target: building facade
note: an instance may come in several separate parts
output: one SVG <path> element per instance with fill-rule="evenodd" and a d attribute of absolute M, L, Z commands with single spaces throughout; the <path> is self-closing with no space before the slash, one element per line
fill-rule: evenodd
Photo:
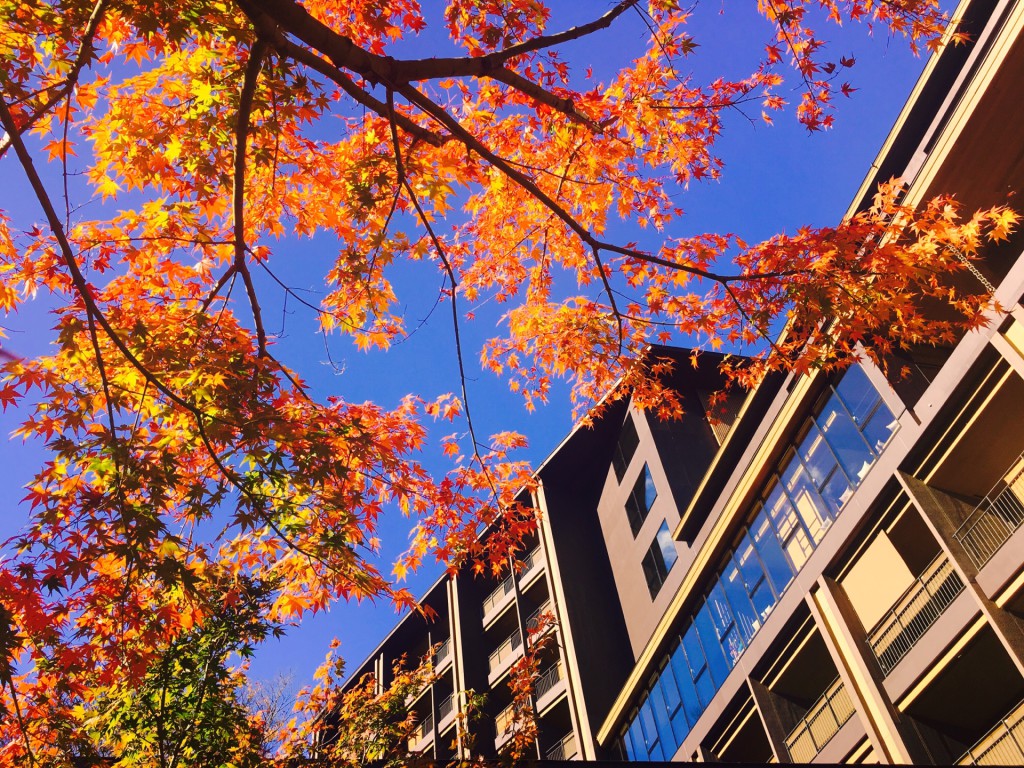
<path fill-rule="evenodd" d="M 948 346 L 906 350 L 886 361 L 888 376 L 868 362 L 839 374 L 776 375 L 728 406 L 724 420 L 704 419 L 701 404 L 719 382 L 715 355 L 702 355 L 700 366 L 679 365 L 673 382 L 689 414 L 682 422 L 663 424 L 623 402 L 609 407 L 593 429 L 574 431 L 539 469 L 533 502 L 543 516 L 520 567 L 499 583 L 463 576 L 438 582 L 423 600 L 438 616 L 431 624 L 414 615 L 405 619 L 354 676 L 373 671 L 384 685 L 393 659 L 441 644 L 434 661 L 440 678 L 412 703 L 420 725 L 411 748 L 441 761 L 467 750 L 454 728 L 466 689 L 488 693 L 471 752 L 496 756 L 509 738 L 511 695 L 503 682 L 541 613 L 553 614 L 555 639 L 545 647 L 533 702 L 539 725 L 538 758 L 680 761 L 1024 764 L 1024 239 L 1018 232 L 956 278 L 964 287 L 995 292 L 988 325 Z M 915 204 L 938 194 L 955 194 L 967 211 L 1003 203 L 1024 185 L 1024 6 L 1021 0 L 965 0 L 956 13 L 972 40 L 933 57 L 851 206 L 850 214 L 869 205 L 876 184 L 897 175 L 906 182 L 905 202 Z M 656 349 L 654 355 L 687 357 L 687 351 Z"/>

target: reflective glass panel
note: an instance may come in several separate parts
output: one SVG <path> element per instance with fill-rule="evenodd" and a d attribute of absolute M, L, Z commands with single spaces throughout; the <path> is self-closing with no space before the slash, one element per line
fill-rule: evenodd
<path fill-rule="evenodd" d="M 724 650 L 719 641 L 711 615 L 708 603 L 705 603 L 695 617 L 694 621 L 704 652 L 715 690 L 724 682 L 731 668 L 731 664 L 727 661 Z"/>
<path fill-rule="evenodd" d="M 898 423 L 889 408 L 883 403 L 879 403 L 875 412 L 862 428 L 865 438 L 876 455 L 880 453 L 896 430 Z"/>
<path fill-rule="evenodd" d="M 814 545 L 818 543 L 830 523 L 830 515 L 818 493 L 816 485 L 798 457 L 794 456 L 783 472 L 781 478 L 793 505 L 796 509 Z"/>
<path fill-rule="evenodd" d="M 671 663 L 682 699 L 682 707 L 677 716 L 681 713 L 685 715 L 686 731 L 696 722 L 703 710 L 701 703 L 698 697 L 684 649 L 681 643 L 672 654 Z M 682 737 L 678 737 L 680 743 L 685 736 L 685 732 Z M 677 724 L 674 719 L 674 729 Z"/>
<path fill-rule="evenodd" d="M 739 568 L 736 564 L 735 557 L 723 574 L 721 582 L 733 613 L 741 637 L 745 646 L 760 625 L 757 613 L 751 603 L 747 588 Z M 751 546 L 748 551 L 753 552 Z"/>
<path fill-rule="evenodd" d="M 816 418 L 816 422 L 847 476 L 856 484 L 857 474 L 868 452 L 868 446 L 857 427 L 848 414 L 845 407 L 835 394 L 827 402 L 823 410 Z"/>
<path fill-rule="evenodd" d="M 755 550 L 752 538 L 749 534 L 741 540 L 733 559 L 742 577 L 745 590 L 750 600 L 754 615 L 751 627 L 752 633 L 757 631 L 775 603 L 774 596 L 766 578 L 760 558 Z"/>
<path fill-rule="evenodd" d="M 776 595 L 781 596 L 793 578 L 794 573 L 789 561 L 784 553 L 776 532 L 769 519 L 766 511 L 762 510 L 753 521 L 750 531 L 759 555 Z"/>

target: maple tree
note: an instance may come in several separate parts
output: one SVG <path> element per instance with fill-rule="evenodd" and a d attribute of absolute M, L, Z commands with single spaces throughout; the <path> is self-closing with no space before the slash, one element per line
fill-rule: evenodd
<path fill-rule="evenodd" d="M 758 66 L 744 78 L 702 81 L 679 75 L 678 62 L 700 54 L 687 26 L 689 11 L 672 0 L 620 0 L 585 24 L 549 32 L 549 8 L 538 0 L 450 0 L 431 17 L 416 1 L 164 0 L 10 0 L 0 3 L 0 152 L 6 175 L 19 166 L 40 206 L 44 224 L 24 224 L 0 212 L 0 308 L 8 313 L 41 295 L 56 306 L 56 350 L 46 357 L 5 360 L 0 403 L 20 412 L 19 436 L 44 441 L 50 456 L 28 489 L 29 523 L 0 560 L 0 706 L 0 758 L 7 764 L 64 765 L 84 756 L 142 765 L 253 764 L 292 744 L 301 729 L 270 737 L 240 702 L 238 659 L 265 637 L 338 599 L 378 597 L 409 608 L 414 601 L 395 579 L 430 556 L 456 568 L 498 569 L 534 520 L 514 499 L 531 481 L 514 432 L 478 439 L 465 392 L 428 402 L 411 395 L 396 408 L 314 396 L 265 326 L 258 277 L 304 302 L 273 269 L 284 242 L 332 236 L 338 257 L 322 270 L 328 294 L 311 308 L 324 330 L 346 335 L 360 348 L 385 348 L 408 333 L 393 270 L 410 261 L 430 261 L 445 280 L 463 385 L 465 303 L 492 297 L 505 304 L 504 331 L 481 349 L 482 360 L 531 404 L 545 399 L 555 377 L 568 378 L 580 413 L 615 385 L 666 415 L 678 415 L 678 402 L 659 386 L 661 365 L 642 356 L 648 343 L 675 339 L 754 350 L 754 361 L 730 372 L 748 384 L 772 368 L 835 367 L 901 345 L 942 342 L 979 323 L 988 296 L 957 291 L 944 276 L 963 268 L 985 240 L 1006 238 L 1017 217 L 1002 207 L 962 217 L 953 200 L 935 200 L 916 211 L 900 204 L 898 182 L 882 187 L 872 208 L 834 228 L 808 229 L 750 246 L 731 233 L 665 238 L 654 251 L 606 239 L 615 217 L 664 231 L 680 214 L 671 190 L 721 173 L 714 147 L 729 108 L 760 105 L 766 121 L 785 106 L 778 89 L 788 71 L 802 88 L 797 117 L 811 130 L 830 127 L 835 96 L 852 90 L 837 77 L 853 60 L 829 61 L 812 21 L 871 21 L 928 50 L 942 45 L 946 20 L 934 1 L 759 0 L 758 9 L 775 27 Z M 650 37 L 607 83 L 566 63 L 563 48 L 621 23 L 639 15 Z M 388 575 L 374 565 L 379 517 L 392 506 L 410 516 L 415 531 L 409 551 Z M 465 422 L 469 437 L 445 443 L 455 467 L 437 478 L 417 458 L 431 419 Z M 444 26 L 454 46 L 452 56 L 410 58 L 391 53 L 429 24 Z M 309 713 L 333 700 L 332 676 L 305 702 Z M 101 200 L 96 218 L 72 199 L 77 191 Z M 68 177 L 71 156 L 86 163 L 85 179 Z M 475 537 L 481 526 L 494 526 L 486 552 Z M 933 300 L 953 310 L 938 319 L 924 308 Z"/>

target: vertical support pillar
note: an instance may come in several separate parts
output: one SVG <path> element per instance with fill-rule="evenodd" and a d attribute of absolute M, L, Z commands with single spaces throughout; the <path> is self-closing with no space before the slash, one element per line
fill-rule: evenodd
<path fill-rule="evenodd" d="M 452 665 L 454 705 L 458 712 L 456 716 L 459 721 L 456 725 L 456 757 L 460 760 L 469 759 L 470 755 L 464 743 L 464 725 L 469 721 L 464 717 L 468 704 L 467 699 L 465 678 L 462 660 L 462 642 L 461 619 L 457 578 L 450 578 L 447 583 L 447 593 L 450 652 L 452 657 Z"/>
<path fill-rule="evenodd" d="M 913 727 L 897 710 L 884 689 L 882 672 L 866 641 L 866 631 L 841 585 L 822 575 L 807 600 L 809 607 L 861 718 L 873 747 L 885 764 L 926 764 L 931 762 L 929 755 Z"/>
<path fill-rule="evenodd" d="M 777 763 L 789 763 L 793 762 L 786 744 L 786 739 L 792 726 L 793 719 L 784 703 L 779 701 L 780 697 L 773 693 L 759 681 L 748 677 L 747 684 L 750 691 L 774 756 Z"/>
<path fill-rule="evenodd" d="M 960 574 L 990 626 L 1020 673 L 1024 676 L 1024 621 L 997 605 L 977 582 L 978 570 L 967 552 L 954 535 L 960 525 L 974 510 L 974 505 L 959 499 L 901 471 L 898 476 L 901 483 L 914 504 L 920 512 L 926 525 L 930 528 Z"/>

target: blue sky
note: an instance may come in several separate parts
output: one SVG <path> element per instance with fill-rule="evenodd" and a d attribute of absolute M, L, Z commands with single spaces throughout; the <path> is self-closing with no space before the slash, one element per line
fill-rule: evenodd
<path fill-rule="evenodd" d="M 774 128 L 732 113 L 717 147 L 726 164 L 722 180 L 677 191 L 686 214 L 671 234 L 679 235 L 707 231 L 734 232 L 750 242 L 805 225 L 837 224 L 869 167 L 924 63 L 910 55 L 903 41 L 868 36 L 865 28 L 820 30 L 830 44 L 830 59 L 853 56 L 858 63 L 845 76 L 858 89 L 850 99 L 840 99 L 834 130 L 809 135 L 791 112 L 776 116 Z M 459 388 L 448 306 L 430 312 L 440 278 L 427 263 L 405 267 L 396 277 L 401 303 L 408 308 L 407 327 L 419 330 L 386 353 L 362 353 L 336 337 L 329 340 L 331 366 L 313 314 L 285 301 L 268 282 L 263 309 L 269 332 L 277 334 L 277 351 L 285 363 L 302 372 L 320 396 L 339 395 L 354 402 L 371 399 L 390 407 L 411 391 L 429 398 Z M 253 662 L 253 674 L 261 678 L 290 672 L 298 685 L 308 680 L 335 635 L 342 640 L 341 652 L 356 667 L 398 620 L 390 605 L 340 604 L 260 648 Z M 472 405 L 480 435 L 513 428 L 531 439 L 527 457 L 538 464 L 571 428 L 570 409 L 564 391 L 557 390 L 550 404 L 530 414 L 502 382 L 476 366 L 478 345 L 493 333 L 498 313 L 490 306 L 466 329 Z M 752 9 L 722 2 L 696 6 L 690 30 L 700 47 L 687 63 L 698 80 L 749 74 L 772 30 Z M 563 53 L 574 67 L 594 66 L 595 80 L 607 80 L 614 65 L 644 45 L 644 28 L 632 19 L 565 48 Z M 15 532 L 27 513 L 16 501 L 45 455 L 38 447 L 4 439 L 0 444 L 0 491 L 8 500 L 0 519 L 0 536 Z M 322 293 L 322 275 L 337 249 L 336 242 L 317 240 L 276 246 L 275 270 L 297 289 L 309 288 L 311 301 Z M 16 315 L 0 321 L 8 332 L 3 344 L 22 356 L 45 352 L 52 323 L 43 304 L 29 305 Z M 0 161 L 0 206 L 25 228 L 42 218 L 11 156 Z M 607 3 L 557 1 L 550 29 L 557 30 L 588 20 L 606 9 Z M 440 16 L 432 16 L 433 27 L 418 39 L 403 43 L 393 54 L 418 56 L 445 54 Z M 384 531 L 384 568 L 407 544 L 408 523 L 396 515 L 387 520 Z M 654 242 L 657 235 L 620 221 L 610 233 L 616 240 Z M 420 593 L 439 576 L 440 568 L 425 567 L 407 581 L 413 593 Z M 9 410 L 0 417 L 0 429 L 6 436 L 18 425 L 19 413 Z M 795 103 L 800 97 L 788 80 L 779 93 Z M 427 464 L 442 471 L 446 465 L 431 452 Z M 438 437 L 452 430 L 444 425 L 437 427 Z"/>

